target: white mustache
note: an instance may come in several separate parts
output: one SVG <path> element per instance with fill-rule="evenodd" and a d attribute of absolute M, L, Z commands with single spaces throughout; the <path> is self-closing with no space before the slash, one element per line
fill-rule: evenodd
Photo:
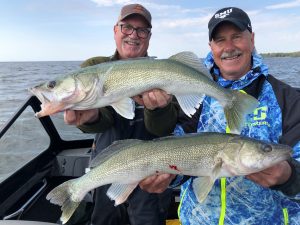
<path fill-rule="evenodd" d="M 223 52 L 221 56 L 221 59 L 228 58 L 230 58 L 238 56 L 242 54 L 243 53 L 239 50 L 235 50 L 231 52 Z"/>
<path fill-rule="evenodd" d="M 140 44 L 140 41 L 139 40 L 135 40 L 130 38 L 123 39 L 124 42 L 132 42 L 136 44 Z"/>

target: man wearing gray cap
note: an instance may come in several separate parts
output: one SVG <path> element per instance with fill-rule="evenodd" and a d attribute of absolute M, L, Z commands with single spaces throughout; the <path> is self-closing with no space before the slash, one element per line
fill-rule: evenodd
<path fill-rule="evenodd" d="M 84 132 L 93 133 L 97 133 L 92 150 L 93 157 L 99 153 L 114 141 L 125 139 L 133 139 L 150 140 L 157 137 L 147 131 L 147 127 L 154 123 L 163 123 L 169 118 L 163 117 L 172 111 L 176 111 L 174 106 L 170 104 L 171 96 L 160 90 L 153 90 L 132 98 L 136 101 L 135 116 L 133 120 L 126 119 L 116 113 L 111 107 L 107 107 L 83 111 L 65 111 L 65 123 L 76 125 Z M 138 186 L 130 196 L 125 204 L 115 207 L 113 202 L 107 197 L 106 193 L 110 185 L 97 188 L 94 195 L 94 206 L 90 223 L 93 225 L 119 225 L 128 224 L 127 218 L 129 215 L 129 221 L 131 225 L 160 225 L 165 223 L 168 208 L 171 198 L 171 193 L 170 189 L 162 194 L 151 194 L 141 190 Z M 150 12 L 146 8 L 139 4 L 130 4 L 123 7 L 114 28 L 114 37 L 116 45 L 116 50 L 114 55 L 110 57 L 94 57 L 89 59 L 82 63 L 82 67 L 90 66 L 108 61 L 120 60 L 124 59 L 142 57 L 148 57 L 147 52 L 151 36 L 152 20 Z M 170 127 L 167 133 L 174 129 L 174 127 Z M 127 216 L 126 208 L 128 212 Z"/>
<path fill-rule="evenodd" d="M 169 185 L 175 186 L 181 183 L 181 203 L 178 210 L 180 219 L 182 225 L 215 224 L 270 224 L 278 225 L 287 224 L 300 225 L 300 219 L 300 96 L 298 91 L 273 77 L 269 72 L 261 57 L 255 50 L 254 39 L 251 22 L 247 14 L 241 9 L 234 7 L 228 7 L 219 10 L 213 15 L 208 24 L 209 34 L 209 43 L 211 51 L 207 56 L 204 63 L 209 70 L 215 82 L 222 87 L 243 91 L 258 99 L 259 105 L 247 118 L 242 130 L 241 135 L 260 140 L 289 145 L 293 148 L 294 152 L 291 160 L 282 162 L 266 170 L 243 177 L 233 177 L 217 179 L 214 183 L 205 201 L 201 203 L 197 200 L 193 186 L 199 179 L 195 177 L 184 177 L 180 176 L 174 177 L 166 174 L 145 179 L 140 185 L 144 190 L 156 193 L 164 190 Z M 231 133 L 226 124 L 223 109 L 215 99 L 206 95 L 199 110 L 191 120 L 187 118 L 185 123 L 178 123 L 174 133 L 180 135 L 191 132 L 210 132 Z M 168 124 L 159 124 L 159 130 L 163 126 Z M 178 115 L 170 114 L 169 119 Z M 177 121 L 183 121 L 181 117 Z"/>

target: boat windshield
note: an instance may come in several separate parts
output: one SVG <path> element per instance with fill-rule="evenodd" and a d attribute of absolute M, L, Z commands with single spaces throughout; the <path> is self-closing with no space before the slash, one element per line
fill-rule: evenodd
<path fill-rule="evenodd" d="M 38 119 L 34 115 L 33 109 L 31 107 L 27 107 L 7 131 L 0 139 L 0 182 L 1 182 L 19 169 L 41 153 L 47 149 L 50 143 L 50 139 L 48 135 Z"/>
<path fill-rule="evenodd" d="M 32 107 L 28 105 L 6 131 L 0 139 L 0 183 L 6 179 L 49 148 L 51 140 L 40 120 L 34 116 L 34 112 Z M 59 113 L 50 117 L 61 139 L 66 141 L 90 139 L 94 139 L 94 134 L 85 134 L 74 126 L 66 125 L 63 119 L 63 113 Z"/>
<path fill-rule="evenodd" d="M 68 141 L 73 140 L 92 139 L 94 138 L 95 134 L 90 134 L 84 133 L 75 126 L 73 125 L 66 125 L 64 122 L 63 116 L 63 112 L 61 112 L 50 116 L 59 134 L 62 139 Z"/>

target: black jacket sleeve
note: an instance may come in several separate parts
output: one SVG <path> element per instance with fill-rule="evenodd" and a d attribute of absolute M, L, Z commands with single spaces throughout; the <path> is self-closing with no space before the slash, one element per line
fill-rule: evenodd
<path fill-rule="evenodd" d="M 300 141 L 300 131 L 299 133 L 300 127 L 300 92 L 288 85 L 274 78 L 273 76 L 269 75 L 268 80 L 271 84 L 275 93 L 277 100 L 282 111 L 282 119 L 283 123 L 282 125 L 283 133 L 280 142 L 288 145 L 293 146 Z"/>
<path fill-rule="evenodd" d="M 173 101 L 165 107 L 163 108 L 159 108 L 152 110 L 150 110 L 145 108 L 144 113 L 144 120 L 146 129 L 151 133 L 157 136 L 164 136 L 169 135 L 174 131 L 177 121 L 178 114 L 179 110 L 179 106 L 177 102 Z"/>
<path fill-rule="evenodd" d="M 104 107 L 99 109 L 99 120 L 93 123 L 86 123 L 82 125 L 78 126 L 78 127 L 82 132 L 87 133 L 101 133 L 108 129 L 114 125 L 114 119 L 111 110 L 107 109 L 109 108 Z"/>
<path fill-rule="evenodd" d="M 269 75 L 267 79 L 271 84 L 282 112 L 282 136 L 280 139 L 280 143 L 289 145 L 290 146 L 295 146 L 300 140 L 300 92 L 288 85 L 284 83 Z M 300 163 L 294 159 L 290 159 L 289 163 L 292 169 L 292 175 L 286 183 L 272 187 L 272 189 L 280 190 L 281 191 L 288 196 L 294 196 L 300 192 Z"/>

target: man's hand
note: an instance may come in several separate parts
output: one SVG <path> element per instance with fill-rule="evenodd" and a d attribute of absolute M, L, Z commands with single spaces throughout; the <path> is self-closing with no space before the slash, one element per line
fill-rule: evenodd
<path fill-rule="evenodd" d="M 162 108 L 166 106 L 170 103 L 172 99 L 172 95 L 167 94 L 165 91 L 158 89 L 154 89 L 143 93 L 142 95 L 134 96 L 133 99 L 136 102 L 140 105 L 144 105 L 147 109 L 153 110 L 156 108 Z"/>
<path fill-rule="evenodd" d="M 168 187 L 171 182 L 176 176 L 177 175 L 171 174 L 159 174 L 161 175 L 156 175 L 150 176 L 146 178 L 139 183 L 139 185 L 141 189 L 150 193 L 161 193 L 165 191 Z"/>
<path fill-rule="evenodd" d="M 66 110 L 64 113 L 64 120 L 66 124 L 79 126 L 85 123 L 91 123 L 97 121 L 99 117 L 99 114 L 98 109 L 92 109 L 88 110 Z"/>
<path fill-rule="evenodd" d="M 259 172 L 251 174 L 245 177 L 259 184 L 264 187 L 270 187 L 275 185 L 279 185 L 284 183 L 290 178 L 292 171 L 291 167 L 290 166 L 287 161 L 284 161 L 274 166 Z"/>

